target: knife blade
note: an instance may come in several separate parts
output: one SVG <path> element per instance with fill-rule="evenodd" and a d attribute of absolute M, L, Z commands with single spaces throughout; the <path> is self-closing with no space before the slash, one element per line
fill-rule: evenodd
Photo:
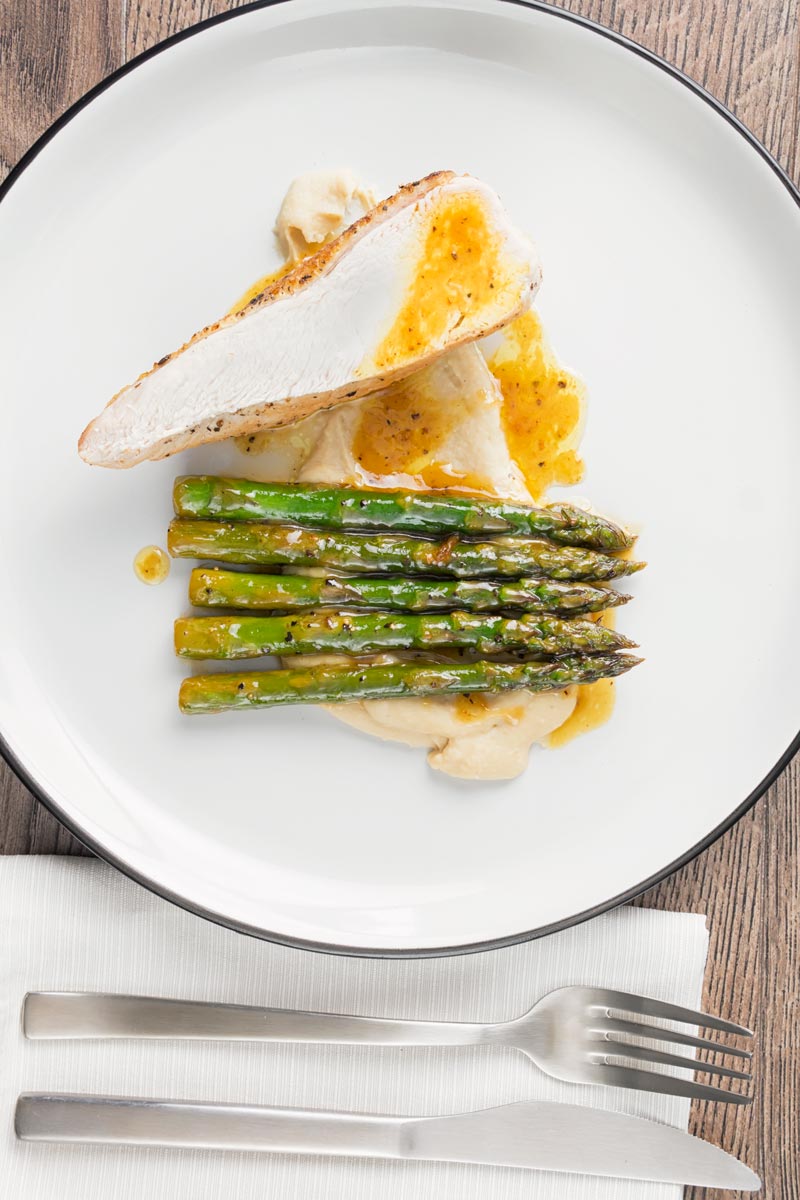
<path fill-rule="evenodd" d="M 518 1102 L 493 1108 L 436 1117 L 403 1117 L 243 1105 L 30 1092 L 17 1098 L 15 1132 L 21 1140 L 313 1154 L 460 1162 L 755 1191 L 761 1182 L 749 1168 L 720 1149 L 674 1128 L 610 1111 L 540 1101 Z"/>

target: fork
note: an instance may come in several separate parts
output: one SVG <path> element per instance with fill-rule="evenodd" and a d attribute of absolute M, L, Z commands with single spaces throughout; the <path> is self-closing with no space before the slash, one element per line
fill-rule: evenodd
<path fill-rule="evenodd" d="M 681 1023 L 750 1038 L 752 1031 L 718 1017 L 626 992 L 573 985 L 549 992 L 521 1017 L 495 1023 L 399 1020 L 116 994 L 69 992 L 33 992 L 24 997 L 23 1030 L 32 1039 L 152 1038 L 422 1046 L 496 1046 L 518 1049 L 549 1075 L 567 1081 L 620 1087 L 739 1104 L 750 1103 L 751 1096 L 650 1068 L 678 1067 L 718 1077 L 750 1081 L 749 1072 L 656 1048 L 653 1042 L 699 1048 L 745 1060 L 752 1058 L 750 1051 L 649 1022 L 648 1019 Z"/>

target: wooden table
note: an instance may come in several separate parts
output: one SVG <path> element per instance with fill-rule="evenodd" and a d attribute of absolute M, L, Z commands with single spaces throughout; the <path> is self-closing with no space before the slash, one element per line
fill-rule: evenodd
<path fill-rule="evenodd" d="M 706 853 L 641 899 L 641 905 L 709 914 L 711 945 L 704 1006 L 757 1027 L 755 1104 L 744 1109 L 698 1104 L 693 1111 L 692 1130 L 742 1157 L 763 1175 L 765 1200 L 800 1200 L 800 1115 L 800 945 L 800 827 L 797 759 L 749 814 Z M 617 29 L 670 60 L 717 95 L 754 131 L 796 181 L 800 183 L 800 0 L 572 0 L 564 6 Z M 4 0 L 0 4 L 0 170 L 4 176 L 33 140 L 73 101 L 120 64 L 177 30 L 237 4 L 219 0 Z M 0 762 L 0 853 L 86 853 Z"/>

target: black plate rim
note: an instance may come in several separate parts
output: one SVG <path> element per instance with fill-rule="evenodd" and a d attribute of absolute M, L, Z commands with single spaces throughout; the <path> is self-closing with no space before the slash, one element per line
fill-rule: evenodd
<path fill-rule="evenodd" d="M 504 948 L 545 937 L 582 923 L 631 901 L 664 880 L 696 858 L 739 821 L 779 777 L 800 748 L 800 732 L 755 789 L 717 827 L 678 858 L 639 883 L 605 901 L 560 920 L 529 931 L 469 944 L 415 949 L 380 949 L 357 947 L 293 938 L 237 921 L 198 905 L 143 876 L 84 832 L 32 776 L 13 751 L 0 730 L 0 755 L 23 783 L 71 834 L 95 855 L 150 892 L 195 915 L 236 932 L 292 948 L 342 956 L 385 959 L 408 959 L 446 957 Z M 631 39 L 592 20 L 540 0 L 494 0 L 536 11 L 578 25 L 632 52 L 685 86 L 735 129 L 765 161 L 800 209 L 800 191 L 770 152 L 724 104 L 677 67 Z M 253 11 L 292 2 L 288 0 L 253 0 L 241 7 L 210 17 L 173 35 L 125 63 L 93 87 L 54 121 L 30 147 L 0 186 L 0 203 L 49 141 L 85 107 L 126 74 L 172 46 L 211 27 Z"/>

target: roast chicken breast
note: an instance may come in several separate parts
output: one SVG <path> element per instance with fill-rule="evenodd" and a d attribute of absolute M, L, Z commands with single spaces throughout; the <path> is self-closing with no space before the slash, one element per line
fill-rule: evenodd
<path fill-rule="evenodd" d="M 313 413 L 368 394 L 423 367 L 443 353 L 498 329 L 529 306 L 540 280 L 539 261 L 531 242 L 514 228 L 492 189 L 473 177 L 441 172 L 401 189 L 251 301 L 245 309 L 206 328 L 119 393 L 86 428 L 79 441 L 79 453 L 89 464 L 125 468 L 149 459 L 160 459 L 190 446 L 293 423 Z"/>

